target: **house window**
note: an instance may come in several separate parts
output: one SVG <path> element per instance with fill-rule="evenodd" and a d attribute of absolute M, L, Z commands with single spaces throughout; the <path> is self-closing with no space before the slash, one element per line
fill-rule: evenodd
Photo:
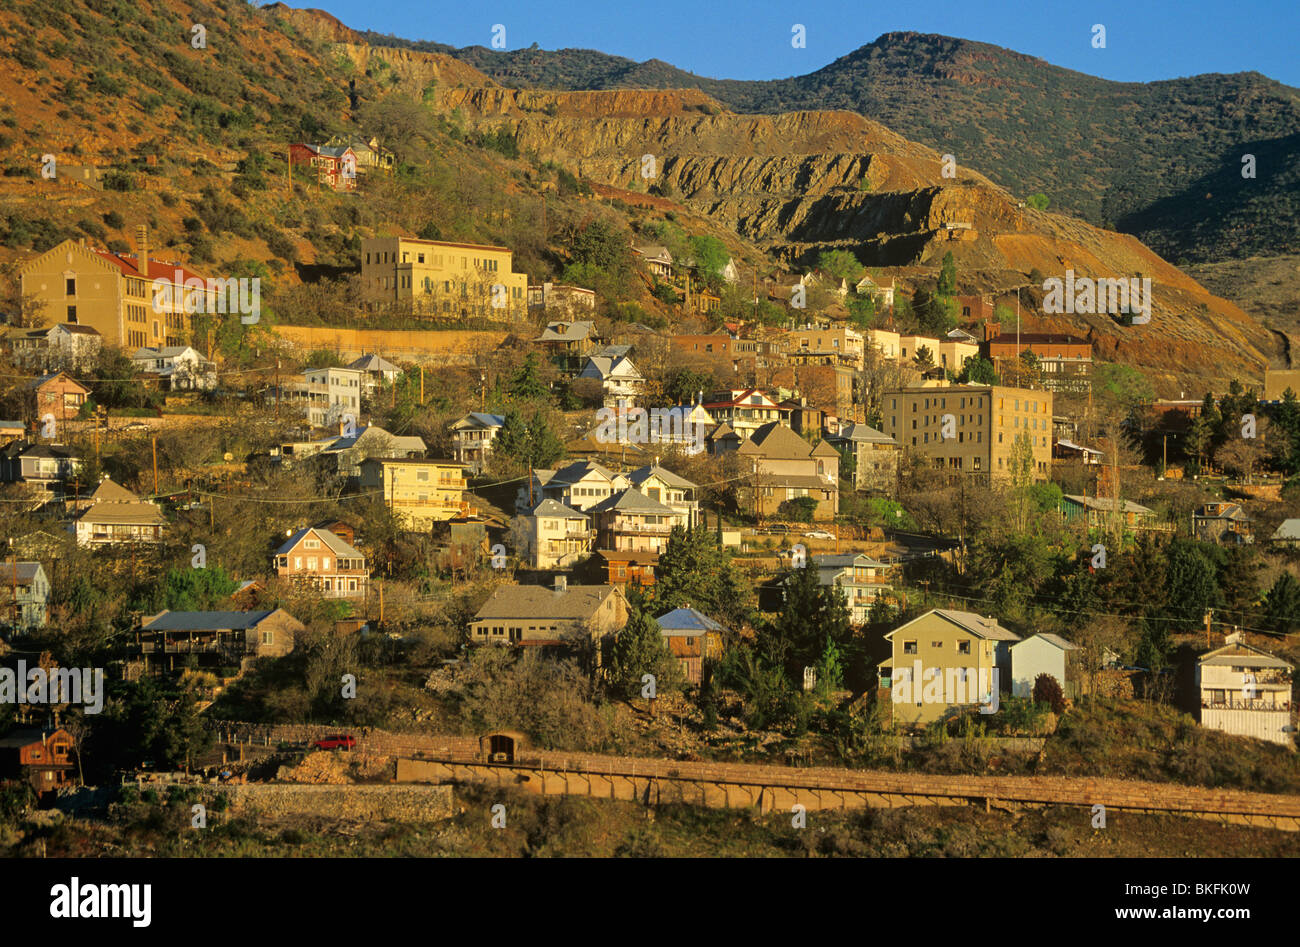
<path fill-rule="evenodd" d="M 912 641 L 903 641 L 903 654 L 917 654 L 917 642 L 913 639 Z"/>
<path fill-rule="evenodd" d="M 65 295 L 70 296 L 76 296 L 76 278 L 67 278 L 65 281 Z"/>
<path fill-rule="evenodd" d="M 77 324 L 77 306 L 67 306 L 67 317 L 66 321 L 71 324 Z"/>
<path fill-rule="evenodd" d="M 969 655 L 971 652 L 969 641 L 957 641 L 957 654 Z"/>
<path fill-rule="evenodd" d="M 274 631 L 267 630 L 262 632 L 261 637 L 261 643 L 264 645 L 272 645 L 274 642 Z"/>

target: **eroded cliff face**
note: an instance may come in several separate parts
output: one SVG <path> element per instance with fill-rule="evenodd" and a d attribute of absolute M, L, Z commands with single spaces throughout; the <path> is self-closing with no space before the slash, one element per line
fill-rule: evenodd
<path fill-rule="evenodd" d="M 1149 325 L 1123 326 L 1108 314 L 1046 315 L 1025 307 L 1025 326 L 1089 336 L 1101 357 L 1144 367 L 1167 390 L 1261 376 L 1276 344 L 1271 334 L 1236 306 L 1213 295 L 1136 240 L 1061 215 L 1036 211 L 976 172 L 944 165 L 944 156 L 854 112 L 804 111 L 773 115 L 740 115 L 698 90 L 560 92 L 498 87 L 469 67 L 444 55 L 342 45 L 359 68 L 373 68 L 372 57 L 383 58 L 406 91 L 433 89 L 426 97 L 434 109 L 459 116 L 473 130 L 509 129 L 522 151 L 554 162 L 595 183 L 642 191 L 650 184 L 791 266 L 810 266 L 823 249 L 846 248 L 885 273 L 935 266 L 951 250 L 970 292 L 996 293 L 1029 286 L 1028 274 L 1101 278 L 1150 277 L 1153 287 L 1153 316 Z M 654 177 L 642 177 L 646 154 L 653 157 Z"/>

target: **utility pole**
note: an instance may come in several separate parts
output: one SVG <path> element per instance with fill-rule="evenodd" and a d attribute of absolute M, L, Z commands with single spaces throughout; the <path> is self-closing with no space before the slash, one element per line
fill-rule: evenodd
<path fill-rule="evenodd" d="M 420 367 L 420 404 L 423 405 L 425 401 L 425 372 L 423 364 Z"/>
<path fill-rule="evenodd" d="M 275 364 L 275 376 L 274 374 L 275 384 L 276 399 L 275 406 L 275 419 L 279 421 L 281 393 L 279 375 L 280 361 L 277 357 Z"/>
<path fill-rule="evenodd" d="M 154 496 L 157 497 L 159 493 L 159 486 L 157 456 L 157 435 L 151 437 L 152 449 L 152 459 L 154 490 Z"/>

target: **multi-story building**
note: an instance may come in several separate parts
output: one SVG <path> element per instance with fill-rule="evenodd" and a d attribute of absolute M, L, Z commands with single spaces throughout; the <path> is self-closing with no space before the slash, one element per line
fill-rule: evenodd
<path fill-rule="evenodd" d="M 317 182 L 340 192 L 355 191 L 357 184 L 357 172 L 359 160 L 355 151 L 349 145 L 319 145 L 304 143 L 293 143 L 289 149 L 291 166 L 296 164 L 307 165 L 315 170 Z"/>
<path fill-rule="evenodd" d="M 429 530 L 433 523 L 446 521 L 469 514 L 470 508 L 465 496 L 465 471 L 462 465 L 442 460 L 399 459 L 370 457 L 360 463 L 360 486 L 365 491 L 379 491 L 384 503 L 399 517 L 406 529 L 420 532 Z"/>
<path fill-rule="evenodd" d="M 845 426 L 835 433 L 826 435 L 825 440 L 837 449 L 850 452 L 854 460 L 854 487 L 858 490 L 884 493 L 891 495 L 897 491 L 898 465 L 901 451 L 896 439 L 865 424 L 855 422 Z"/>
<path fill-rule="evenodd" d="M 75 776 L 75 741 L 69 732 L 61 728 L 50 729 L 20 728 L 11 731 L 0 739 L 0 777 L 19 779 L 28 783 L 38 796 L 46 796 L 71 783 Z"/>
<path fill-rule="evenodd" d="M 280 657 L 294 651 L 297 635 L 307 630 L 303 624 L 283 609 L 245 611 L 164 611 L 143 621 L 133 645 L 128 646 L 127 679 L 136 679 L 142 674 L 161 674 L 185 669 L 195 662 L 200 669 L 218 671 L 223 668 L 234 668 L 244 672 L 258 659 Z"/>
<path fill-rule="evenodd" d="M 456 462 L 464 464 L 473 472 L 480 473 L 484 470 L 492 454 L 494 441 L 504 425 L 504 416 L 480 412 L 472 412 L 453 422 L 449 427 L 453 442 L 453 458 Z"/>
<path fill-rule="evenodd" d="M 617 587 L 606 585 L 569 585 L 565 577 L 558 577 L 553 587 L 526 585 L 504 585 L 497 587 L 470 622 L 470 643 L 495 643 L 576 652 L 586 657 L 592 666 L 600 666 L 601 644 L 627 624 L 629 603 Z"/>
<path fill-rule="evenodd" d="M 806 326 L 791 332 L 788 339 L 787 356 L 792 359 L 815 359 L 833 364 L 845 364 L 860 370 L 864 367 L 865 340 L 862 334 L 846 326 L 824 328 Z"/>
<path fill-rule="evenodd" d="M 451 243 L 398 237 L 364 238 L 361 250 L 362 290 L 372 304 L 410 305 L 415 312 L 448 319 L 474 318 L 504 320 L 521 320 L 527 316 L 527 275 L 512 270 L 512 251 L 504 247 Z"/>
<path fill-rule="evenodd" d="M 142 226 L 137 229 L 137 250 L 133 256 L 93 248 L 68 239 L 25 264 L 21 270 L 21 294 L 35 297 L 48 321 L 95 328 L 105 344 L 129 349 L 186 345 L 191 339 L 193 314 L 233 311 L 228 289 L 205 279 L 179 263 L 149 259 L 148 229 Z M 156 293 L 153 284 L 161 279 L 160 290 Z"/>
<path fill-rule="evenodd" d="M 865 334 L 865 344 L 875 350 L 879 358 L 885 361 L 894 361 L 899 358 L 901 337 L 899 332 L 882 329 L 870 329 Z"/>
<path fill-rule="evenodd" d="M 34 502 L 38 504 L 51 500 L 60 499 L 72 492 L 84 464 L 81 454 L 74 449 L 58 445 L 33 444 L 16 439 L 0 450 L 0 483 L 20 483 L 25 485 Z"/>
<path fill-rule="evenodd" d="M 534 469 L 531 481 L 518 489 L 516 500 L 516 511 L 527 512 L 543 499 L 553 499 L 575 510 L 586 511 L 616 491 L 628 486 L 623 477 L 592 461 L 579 461 L 556 470 Z"/>
<path fill-rule="evenodd" d="M 216 387 L 217 379 L 215 365 L 191 346 L 173 346 L 160 348 L 140 348 L 131 355 L 132 364 L 149 379 L 156 380 L 163 390 L 178 391 L 194 391 L 209 390 Z"/>
<path fill-rule="evenodd" d="M 546 282 L 539 285 L 531 285 L 527 287 L 528 309 L 549 315 L 563 314 L 571 318 L 579 314 L 594 314 L 596 293 L 592 290 L 570 285 Z"/>
<path fill-rule="evenodd" d="M 997 367 L 1000 362 L 1020 358 L 1026 352 L 1032 352 L 1036 359 L 1043 385 L 1050 390 L 1085 392 L 1091 387 L 1092 361 L 1092 344 L 1085 339 L 1063 334 L 1033 333 L 1008 334 L 995 334 L 986 341 L 988 357 Z"/>
<path fill-rule="evenodd" d="M 367 595 L 369 573 L 364 555 L 343 539 L 327 529 L 311 527 L 298 530 L 275 551 L 274 560 L 277 576 L 297 587 L 309 589 L 328 598 L 363 598 Z"/>
<path fill-rule="evenodd" d="M 1254 542 L 1252 520 L 1240 503 L 1219 501 L 1205 504 L 1195 509 L 1192 515 L 1192 534 L 1197 540 L 1227 545 L 1242 545 Z"/>
<path fill-rule="evenodd" d="M 725 390 L 711 394 L 702 406 L 719 425 L 725 425 L 743 441 L 752 436 L 755 431 L 769 423 L 781 421 L 789 412 L 781 408 L 779 404 L 763 393 L 753 388 Z"/>
<path fill-rule="evenodd" d="M 105 479 L 90 498 L 89 505 L 76 519 L 73 529 L 78 545 L 99 546 L 124 543 L 160 543 L 167 528 L 167 522 L 161 510 L 153 502 L 141 500 L 138 496 L 109 479 Z"/>
<path fill-rule="evenodd" d="M 598 351 L 600 343 L 593 321 L 551 321 L 533 342 L 546 352 L 561 371 L 574 375 L 584 366 L 588 357 Z"/>
<path fill-rule="evenodd" d="M 1002 479 L 1012 476 L 1012 450 L 1018 437 L 1026 438 L 1032 451 L 1031 478 L 1044 482 L 1050 474 L 1052 443 L 1052 392 L 997 386 L 953 385 L 929 387 L 912 387 L 886 392 L 882 398 L 882 427 L 903 449 L 929 459 L 934 465 L 954 472 Z"/>
<path fill-rule="evenodd" d="M 807 567 L 816 569 L 820 586 L 837 586 L 844 593 L 851 620 L 855 624 L 866 624 L 872 606 L 878 599 L 892 591 L 887 566 L 864 554 L 849 553 L 840 555 L 823 555 L 811 557 Z"/>
<path fill-rule="evenodd" d="M 774 516 L 783 502 L 807 497 L 817 502 L 812 517 L 818 521 L 831 520 L 838 512 L 838 477 L 839 453 L 825 441 L 820 441 L 815 447 L 778 422 L 772 422 L 756 430 L 752 437 L 740 445 L 736 452 L 747 462 L 749 471 L 741 491 L 759 516 Z"/>
<path fill-rule="evenodd" d="M 559 569 L 571 567 L 590 552 L 594 535 L 588 515 L 552 499 L 544 499 L 523 519 L 525 548 L 521 556 L 532 569 Z"/>
<path fill-rule="evenodd" d="M 30 417 L 55 438 L 62 437 L 68 421 L 76 419 L 90 394 L 90 389 L 62 372 L 39 377 L 26 384 L 26 390 L 28 394 L 27 407 Z"/>
<path fill-rule="evenodd" d="M 1011 687 L 1011 645 L 1021 638 L 1000 625 L 996 620 L 973 613 L 947 609 L 933 609 L 882 636 L 890 647 L 890 658 L 880 666 L 881 687 L 890 691 L 893 722 L 906 727 L 918 727 L 962 713 Z"/>
<path fill-rule="evenodd" d="M 338 433 L 321 439 L 286 443 L 280 446 L 280 461 L 287 466 L 308 462 L 316 464 L 327 473 L 353 481 L 359 480 L 361 461 L 373 456 L 394 459 L 423 458 L 427 447 L 422 439 L 413 435 L 394 435 L 376 424 L 356 428 L 349 432 L 347 423 L 340 423 Z"/>
<path fill-rule="evenodd" d="M 1226 635 L 1224 646 L 1204 654 L 1198 658 L 1195 670 L 1195 692 L 1198 697 L 1198 717 L 1202 726 L 1235 735 L 1253 737 L 1295 748 L 1295 728 L 1292 722 L 1292 665 L 1283 659 L 1245 643 L 1238 632 Z"/>
<path fill-rule="evenodd" d="M 596 535 L 596 545 L 600 550 L 659 553 L 666 547 L 673 527 L 686 525 L 685 514 L 646 496 L 634 487 L 628 487 L 596 504 L 591 509 Z"/>
<path fill-rule="evenodd" d="M 0 563 L 0 621 L 19 634 L 35 631 L 45 626 L 47 620 L 50 584 L 40 562 L 9 560 Z"/>
<path fill-rule="evenodd" d="M 623 475 L 626 482 L 640 490 L 647 498 L 665 505 L 680 514 L 683 526 L 693 527 L 699 524 L 699 506 L 697 496 L 697 485 L 661 466 L 656 464 L 643 466 Z"/>

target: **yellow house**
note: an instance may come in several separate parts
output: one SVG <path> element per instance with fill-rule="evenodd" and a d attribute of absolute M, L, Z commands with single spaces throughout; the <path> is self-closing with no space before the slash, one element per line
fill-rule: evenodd
<path fill-rule="evenodd" d="M 891 660 L 880 667 L 881 687 L 890 690 L 892 718 L 896 724 L 911 727 L 929 724 L 980 705 L 995 710 L 999 693 L 1011 689 L 1010 645 L 1021 639 L 994 620 L 971 612 L 935 608 L 882 636 L 891 646 Z"/>
<path fill-rule="evenodd" d="M 105 344 L 132 349 L 183 346 L 191 343 L 192 318 L 185 308 L 186 293 L 200 293 L 191 300 L 191 311 L 218 312 L 217 292 L 212 283 L 179 264 L 150 259 L 147 227 L 137 228 L 137 251 L 133 256 L 85 246 L 84 242 L 66 240 L 30 261 L 20 269 L 22 294 L 39 300 L 46 323 L 88 326 L 99 332 Z M 171 289 L 157 294 L 159 304 L 155 309 L 155 281 L 164 280 Z"/>
<path fill-rule="evenodd" d="M 509 248 L 390 237 L 363 239 L 361 254 L 362 291 L 372 303 L 408 304 L 417 312 L 451 319 L 467 318 L 524 319 L 528 310 L 527 275 L 512 270 L 512 252 Z"/>
<path fill-rule="evenodd" d="M 465 496 L 464 466 L 447 461 L 404 458 L 384 458 L 372 457 L 360 462 L 360 487 L 367 491 L 381 490 L 384 501 L 399 517 L 407 529 L 420 532 L 429 529 L 433 523 L 446 521 L 469 513 L 469 506 Z"/>

